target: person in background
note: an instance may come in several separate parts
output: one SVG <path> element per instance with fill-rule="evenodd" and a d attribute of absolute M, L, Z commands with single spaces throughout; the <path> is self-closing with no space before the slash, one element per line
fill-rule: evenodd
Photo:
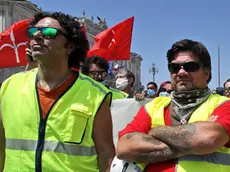
<path fill-rule="evenodd" d="M 154 82 L 149 82 L 147 85 L 147 90 L 146 90 L 142 93 L 135 93 L 134 95 L 136 100 L 139 101 L 144 100 L 146 98 L 151 98 L 151 99 L 156 97 L 157 93 L 157 89 L 158 87 L 156 83 Z"/>
<path fill-rule="evenodd" d="M 71 69 L 74 67 L 78 67 L 85 58 L 89 48 L 89 44 L 82 31 L 79 23 L 75 21 L 72 16 L 59 12 L 49 13 L 43 11 L 35 14 L 30 26 L 27 31 L 27 34 L 30 39 L 31 54 L 32 58 L 36 60 L 38 68 L 13 75 L 2 84 L 0 95 L 1 106 L 0 123 L 0 171 L 10 172 L 19 171 L 23 172 L 32 171 L 71 171 L 108 172 L 112 160 L 115 154 L 112 133 L 112 122 L 110 109 L 111 99 L 111 92 L 104 86 L 95 81 L 91 78 Z"/>
<path fill-rule="evenodd" d="M 215 172 L 219 171 L 226 172 L 230 171 L 229 161 L 230 153 L 230 100 L 226 97 L 216 94 L 212 94 L 208 86 L 211 79 L 211 58 L 209 53 L 205 46 L 199 42 L 186 39 L 174 43 L 167 53 L 168 69 L 170 73 L 173 91 L 170 97 L 158 97 L 153 100 L 142 107 L 134 118 L 132 122 L 128 124 L 124 130 L 119 133 L 119 139 L 116 154 L 118 158 L 137 163 L 140 168 L 146 172 L 205 172 L 203 171 Z"/>
<path fill-rule="evenodd" d="M 173 90 L 172 91 L 172 86 L 170 81 L 167 81 L 163 82 L 160 86 L 160 87 L 157 92 L 156 95 L 157 97 L 162 96 L 169 96 Z"/>
<path fill-rule="evenodd" d="M 217 87 L 215 91 L 217 91 L 215 93 L 220 95 L 223 96 L 224 96 L 225 92 L 225 89 L 222 87 Z M 226 95 L 226 97 L 227 97 L 227 96 Z"/>
<path fill-rule="evenodd" d="M 91 56 L 93 57 L 89 57 L 86 59 L 81 67 L 81 72 L 86 75 L 90 76 L 92 78 L 96 81 L 101 83 L 106 86 L 106 78 L 108 74 L 109 65 L 107 60 L 98 56 Z"/>
<path fill-rule="evenodd" d="M 126 68 L 121 68 L 123 69 L 119 69 L 116 73 L 116 77 L 115 75 L 116 81 L 115 79 L 116 88 L 126 93 L 127 95 L 128 93 L 128 97 L 126 98 L 133 98 L 134 94 L 133 96 L 134 93 L 132 89 L 133 85 L 135 81 L 135 77 L 133 73 L 128 69 Z"/>
<path fill-rule="evenodd" d="M 230 79 L 229 79 L 223 84 L 224 90 L 224 96 L 228 97 L 229 99 L 230 97 Z"/>
<path fill-rule="evenodd" d="M 158 88 L 158 85 L 154 82 L 149 82 L 147 85 L 147 96 L 145 97 L 150 98 L 155 98 L 156 97 L 156 93 Z"/>
<path fill-rule="evenodd" d="M 129 97 L 127 96 L 129 95 L 122 91 L 108 86 L 106 82 L 106 78 L 108 74 L 109 65 L 107 60 L 101 57 L 97 56 L 91 56 L 93 57 L 89 57 L 86 59 L 85 60 L 81 67 L 81 72 L 86 75 L 89 76 L 95 80 L 106 86 L 112 93 L 112 98 L 113 100 L 117 99 L 121 99 Z"/>

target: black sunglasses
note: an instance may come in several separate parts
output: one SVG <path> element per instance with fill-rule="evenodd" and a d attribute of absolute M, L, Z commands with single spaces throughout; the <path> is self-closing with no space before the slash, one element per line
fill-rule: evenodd
<path fill-rule="evenodd" d="M 62 31 L 56 28 L 50 27 L 29 27 L 27 30 L 27 35 L 29 38 L 33 38 L 34 34 L 39 31 L 41 31 L 43 37 L 46 38 L 52 39 L 56 38 L 57 35 L 60 34 L 66 37 L 68 37 L 68 35 Z"/>
<path fill-rule="evenodd" d="M 106 77 L 107 76 L 107 72 L 105 71 L 90 71 L 90 74 L 94 76 L 94 77 L 98 77 L 100 75 L 102 77 Z"/>
<path fill-rule="evenodd" d="M 187 72 L 195 72 L 200 69 L 201 66 L 199 62 L 193 61 L 189 62 L 183 63 L 170 63 L 168 64 L 168 68 L 171 73 L 177 73 L 181 70 L 179 69 L 183 69 Z"/>
<path fill-rule="evenodd" d="M 160 88 L 160 92 L 166 92 L 170 94 L 173 90 L 167 90 L 164 88 Z"/>
<path fill-rule="evenodd" d="M 224 88 L 225 93 L 226 93 L 230 92 L 230 88 L 226 88 L 225 90 Z"/>

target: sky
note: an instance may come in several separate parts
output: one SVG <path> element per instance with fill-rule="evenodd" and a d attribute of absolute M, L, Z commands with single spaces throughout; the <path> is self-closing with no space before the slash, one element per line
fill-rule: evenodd
<path fill-rule="evenodd" d="M 190 1 L 186 0 L 147 0 L 143 1 L 137 0 L 118 0 L 114 1 L 108 0 L 41 0 L 30 0 L 34 3 L 46 11 L 59 11 L 70 14 L 77 17 L 81 17 L 84 9 L 86 13 L 86 17 L 94 16 L 94 20 L 96 21 L 96 15 L 102 18 L 106 18 L 107 24 L 110 27 L 132 16 L 135 16 L 132 40 L 131 51 L 141 55 L 143 59 L 141 69 L 141 76 L 142 84 L 144 85 L 153 80 L 152 74 L 148 72 L 154 62 L 159 71 L 155 77 L 155 82 L 158 84 L 171 79 L 167 68 L 167 63 L 166 52 L 172 45 L 175 42 L 182 39 L 190 39 L 202 42 L 207 48 L 211 56 L 212 64 L 212 79 L 208 87 L 215 89 L 218 85 L 218 41 L 220 45 L 220 69 L 221 73 L 220 82 L 221 86 L 230 76 L 230 64 L 229 66 L 230 58 L 230 4 L 230 0 L 194 0 Z"/>

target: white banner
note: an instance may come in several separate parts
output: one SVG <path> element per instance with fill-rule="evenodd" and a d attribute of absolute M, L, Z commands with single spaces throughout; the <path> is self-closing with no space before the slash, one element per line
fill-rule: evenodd
<path fill-rule="evenodd" d="M 133 98 L 134 99 L 123 99 L 113 100 L 112 102 L 111 109 L 113 124 L 113 134 L 114 142 L 115 146 L 116 146 L 118 139 L 118 132 L 124 129 L 128 123 L 130 123 L 133 119 L 133 118 L 137 113 L 141 106 L 142 106 L 153 99 L 145 99 L 141 101 L 137 101 Z"/>

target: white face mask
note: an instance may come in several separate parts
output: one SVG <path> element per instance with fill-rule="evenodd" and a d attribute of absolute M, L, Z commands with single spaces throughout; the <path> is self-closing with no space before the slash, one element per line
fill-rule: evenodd
<path fill-rule="evenodd" d="M 116 81 L 116 88 L 120 90 L 123 90 L 128 86 L 129 82 L 128 84 L 128 79 L 126 78 L 118 78 Z"/>

